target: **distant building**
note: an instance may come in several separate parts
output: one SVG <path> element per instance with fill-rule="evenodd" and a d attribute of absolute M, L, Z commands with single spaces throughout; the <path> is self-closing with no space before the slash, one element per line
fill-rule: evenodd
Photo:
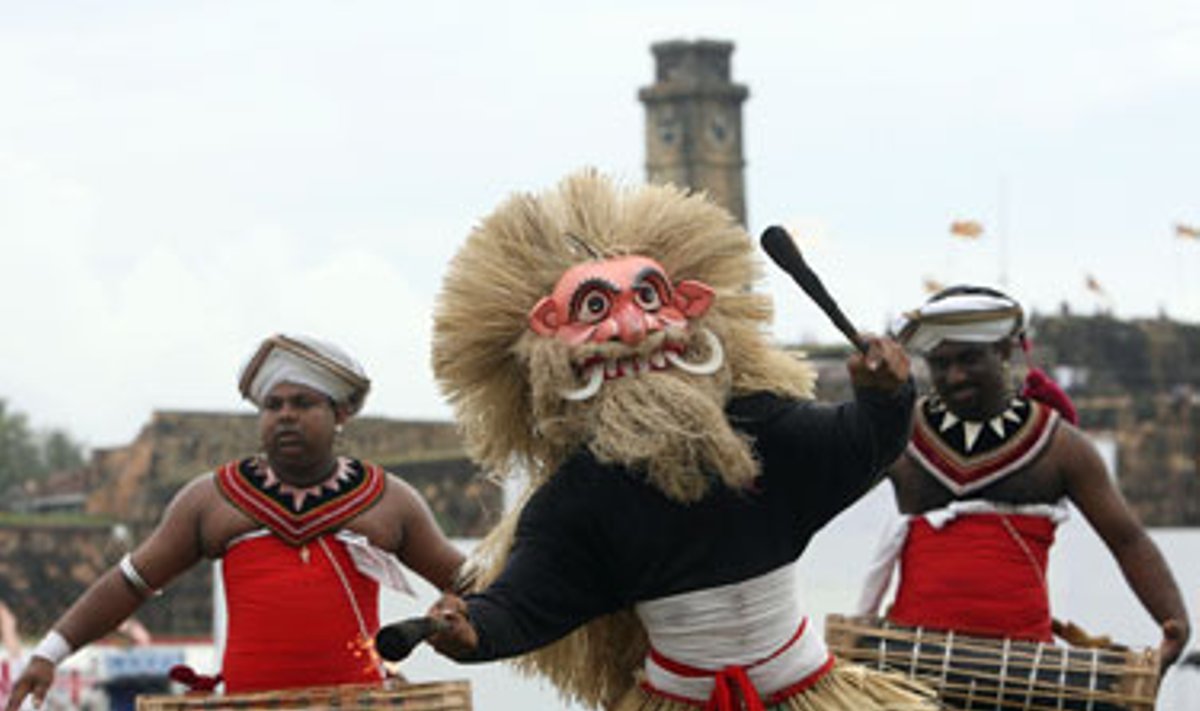
<path fill-rule="evenodd" d="M 646 108 L 646 161 L 647 181 L 654 183 L 673 183 L 679 186 L 707 192 L 712 199 L 726 208 L 744 225 L 746 221 L 742 127 L 742 105 L 749 95 L 747 87 L 731 82 L 730 60 L 734 45 L 729 42 L 702 40 L 690 42 L 677 40 L 657 43 L 651 46 L 656 62 L 655 83 L 639 90 L 639 98 Z"/>

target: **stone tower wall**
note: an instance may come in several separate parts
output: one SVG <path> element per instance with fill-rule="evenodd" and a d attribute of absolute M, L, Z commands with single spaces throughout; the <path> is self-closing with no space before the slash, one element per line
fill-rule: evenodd
<path fill-rule="evenodd" d="M 646 108 L 646 168 L 648 182 L 669 183 L 707 192 L 712 199 L 730 211 L 742 224 L 746 224 L 741 106 L 748 96 L 748 88 L 731 81 L 730 63 L 733 43 L 701 40 L 696 42 L 676 41 L 657 43 L 651 47 L 656 61 L 655 83 L 640 90 L 639 97 Z"/>

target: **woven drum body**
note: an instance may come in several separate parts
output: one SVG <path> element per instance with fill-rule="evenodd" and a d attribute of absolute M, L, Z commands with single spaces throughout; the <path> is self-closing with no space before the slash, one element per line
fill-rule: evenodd
<path fill-rule="evenodd" d="M 922 681 L 935 689 L 947 707 L 957 709 L 1025 709 L 1031 711 L 1047 711 L 1064 709 L 1153 711 L 1159 675 L 1159 662 L 1157 649 L 1132 650 L 1125 648 L 1074 648 L 1052 644 L 963 635 L 945 631 L 903 627 L 880 619 L 829 615 L 825 623 L 826 644 L 837 657 L 875 669 L 894 671 Z"/>
<path fill-rule="evenodd" d="M 226 695 L 206 694 L 138 696 L 136 711 L 161 711 L 279 709 L 314 711 L 326 709 L 403 709 L 407 711 L 472 711 L 470 684 L 464 680 L 432 683 L 392 685 L 348 685 Z"/>

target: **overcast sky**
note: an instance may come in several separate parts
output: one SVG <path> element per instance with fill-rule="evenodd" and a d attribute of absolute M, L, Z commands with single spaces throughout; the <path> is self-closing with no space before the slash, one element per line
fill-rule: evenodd
<path fill-rule="evenodd" d="M 1001 282 L 1037 310 L 1111 308 L 1119 315 L 1200 319 L 1200 242 L 1174 237 L 1174 224 L 1200 224 L 1200 5 L 1194 1 L 1083 1 L 678 2 L 613 0 L 582 11 L 582 4 L 534 0 L 422 3 L 338 1 L 0 3 L 0 396 L 40 428 L 63 427 L 92 447 L 131 441 L 155 409 L 250 411 L 235 393 L 237 368 L 264 335 L 279 331 L 321 334 L 358 355 L 376 384 L 366 414 L 416 418 L 449 418 L 427 367 L 432 302 L 446 264 L 473 224 L 513 191 L 543 189 L 587 164 L 633 182 L 644 178 L 643 113 L 636 91 L 653 80 L 651 42 L 712 37 L 734 41 L 733 77 L 751 89 L 744 111 L 750 232 L 780 221 L 798 232 L 808 257 L 860 329 L 875 330 L 925 297 L 921 280 Z M 776 297 L 780 340 L 838 339 L 817 310 L 776 274 L 763 285 Z M 952 239 L 947 226 L 958 219 L 978 219 L 986 228 L 978 242 Z M 1105 293 L 1084 287 L 1090 273 Z"/>

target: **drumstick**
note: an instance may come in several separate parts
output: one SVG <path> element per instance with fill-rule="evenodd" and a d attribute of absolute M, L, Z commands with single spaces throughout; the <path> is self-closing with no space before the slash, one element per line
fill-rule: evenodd
<path fill-rule="evenodd" d="M 788 232 L 781 226 L 769 226 L 762 235 L 759 244 L 778 266 L 784 270 L 819 307 L 848 340 L 861 352 L 865 354 L 868 349 L 867 343 L 861 338 L 856 329 L 845 316 L 824 287 L 819 278 L 807 264 Z"/>
<path fill-rule="evenodd" d="M 382 627 L 375 635 L 375 648 L 383 659 L 390 662 L 397 662 L 406 658 L 418 644 L 446 627 L 447 623 L 443 620 L 429 617 L 414 617 Z"/>

